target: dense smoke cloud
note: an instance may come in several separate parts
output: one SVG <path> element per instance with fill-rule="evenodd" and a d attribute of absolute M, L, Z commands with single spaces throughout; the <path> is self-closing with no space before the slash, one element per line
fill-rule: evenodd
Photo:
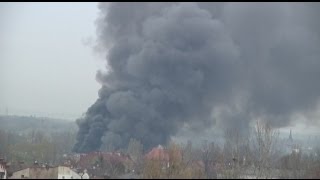
<path fill-rule="evenodd" d="M 320 92 L 320 62 L 319 39 L 318 4 L 290 3 L 113 3 L 99 5 L 101 14 L 97 22 L 98 46 L 108 52 L 107 60 L 108 74 L 98 73 L 97 78 L 102 85 L 98 99 L 88 110 L 84 118 L 78 120 L 79 130 L 76 144 L 74 148 L 74 152 L 86 152 L 99 149 L 102 143 L 111 144 L 117 148 L 126 146 L 130 138 L 140 139 L 147 148 L 165 143 L 184 126 L 188 125 L 191 130 L 198 131 L 219 124 L 225 127 L 237 127 L 246 132 L 251 120 L 262 117 L 276 127 L 288 126 L 293 114 L 315 110 Z"/>

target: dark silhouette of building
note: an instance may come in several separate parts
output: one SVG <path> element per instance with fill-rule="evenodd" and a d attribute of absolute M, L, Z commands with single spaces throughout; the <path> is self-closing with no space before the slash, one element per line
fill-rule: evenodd
<path fill-rule="evenodd" d="M 290 129 L 289 142 L 292 143 L 293 141 L 292 134 L 292 130 Z"/>

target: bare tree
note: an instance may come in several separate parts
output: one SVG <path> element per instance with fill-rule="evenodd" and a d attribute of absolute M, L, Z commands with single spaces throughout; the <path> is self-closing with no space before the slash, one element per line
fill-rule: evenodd
<path fill-rule="evenodd" d="M 141 158 L 143 151 L 143 146 L 140 141 L 135 139 L 131 138 L 129 142 L 127 152 L 134 161 L 136 161 L 140 158 Z"/>
<path fill-rule="evenodd" d="M 154 179 L 162 178 L 167 179 L 177 179 L 175 178 L 184 179 L 190 179 L 203 178 L 205 177 L 202 169 L 197 166 L 194 166 L 193 162 L 195 162 L 189 153 L 191 150 L 191 141 L 183 150 L 180 145 L 171 142 L 165 152 L 168 158 L 160 159 L 154 158 L 156 159 L 145 159 L 144 170 L 142 176 L 143 178 Z"/>
<path fill-rule="evenodd" d="M 142 172 L 143 168 L 143 147 L 142 143 L 138 140 L 132 138 L 129 142 L 127 152 L 130 156 L 134 163 L 134 171 L 139 174 L 140 173 Z"/>
<path fill-rule="evenodd" d="M 204 141 L 203 144 L 202 148 L 202 152 L 201 157 L 204 164 L 204 171 L 207 177 L 211 179 L 213 178 L 217 178 L 217 173 L 215 170 L 215 164 L 217 160 L 217 154 L 215 146 L 213 142 L 209 143 L 207 142 L 209 141 Z"/>
<path fill-rule="evenodd" d="M 8 136 L 8 133 L 2 130 L 0 130 L 0 157 L 1 155 L 4 156 L 9 154 L 8 148 L 9 146 Z"/>
<path fill-rule="evenodd" d="M 125 165 L 120 161 L 114 157 L 109 157 L 111 158 L 106 159 L 103 164 L 103 166 L 107 173 L 111 178 L 114 178 L 120 175 L 125 173 Z"/>
<path fill-rule="evenodd" d="M 182 159 L 183 161 L 186 165 L 187 166 L 191 164 L 194 159 L 193 152 L 192 142 L 189 140 L 188 139 L 187 145 L 183 148 L 182 153 Z"/>
<path fill-rule="evenodd" d="M 319 179 L 320 177 L 320 170 L 319 172 L 320 166 L 320 150 L 318 147 L 313 154 L 309 155 L 307 165 L 304 166 L 307 166 L 306 170 L 304 174 L 303 178 L 310 179 Z"/>
<path fill-rule="evenodd" d="M 184 171 L 186 168 L 186 167 L 182 160 L 181 151 L 180 147 L 176 144 L 172 142 L 170 144 L 167 153 L 168 151 L 169 162 L 168 166 L 166 169 L 167 178 L 171 179 L 172 178 L 183 178 L 184 172 Z"/>
<path fill-rule="evenodd" d="M 149 179 L 155 179 L 164 178 L 164 174 L 162 168 L 162 164 L 160 160 L 146 159 L 145 158 L 143 169 L 142 178 Z"/>
<path fill-rule="evenodd" d="M 257 121 L 256 124 L 254 131 L 254 145 L 256 152 L 256 162 L 257 174 L 257 178 L 268 178 L 272 175 L 271 170 L 272 170 L 271 165 L 272 159 L 275 152 L 275 146 L 277 143 L 279 136 L 279 131 L 272 128 L 268 122 Z"/>
<path fill-rule="evenodd" d="M 224 130 L 224 137 L 225 141 L 223 153 L 224 169 L 222 173 L 224 178 L 241 178 L 242 172 L 244 172 L 247 165 L 247 162 L 249 158 L 250 160 L 250 155 L 249 138 L 237 128 L 229 128 Z"/>
<path fill-rule="evenodd" d="M 168 150 L 169 161 L 169 165 L 166 169 L 166 177 L 170 179 L 175 178 L 184 179 L 188 179 L 203 178 L 205 177 L 203 172 L 201 168 L 197 167 L 197 165 L 194 160 L 196 160 L 192 157 L 189 157 L 189 159 L 186 158 L 184 153 L 190 153 L 189 155 L 193 156 L 192 155 L 192 148 L 191 143 L 190 141 L 184 150 L 182 150 L 181 146 L 178 145 L 174 143 L 170 143 Z M 186 150 L 185 152 L 183 151 Z"/>

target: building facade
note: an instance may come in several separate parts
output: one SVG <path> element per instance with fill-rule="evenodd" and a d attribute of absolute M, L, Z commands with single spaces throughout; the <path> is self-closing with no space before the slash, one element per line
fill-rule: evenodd
<path fill-rule="evenodd" d="M 9 178 L 16 179 L 81 179 L 81 176 L 74 171 L 70 168 L 65 166 L 58 166 L 56 167 L 32 167 L 20 170 L 21 171 L 14 172 L 12 176 Z"/>
<path fill-rule="evenodd" d="M 6 163 L 0 162 L 0 179 L 6 179 L 7 177 Z"/>

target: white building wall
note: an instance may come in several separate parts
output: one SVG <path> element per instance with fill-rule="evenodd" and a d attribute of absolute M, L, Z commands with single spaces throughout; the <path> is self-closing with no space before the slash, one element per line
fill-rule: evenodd
<path fill-rule="evenodd" d="M 81 179 L 81 176 L 69 168 L 70 167 L 59 166 L 58 169 L 58 179 Z"/>
<path fill-rule="evenodd" d="M 90 179 L 88 174 L 87 173 L 84 173 L 83 177 L 82 175 L 82 179 Z"/>
<path fill-rule="evenodd" d="M 30 176 L 30 168 L 27 168 L 22 170 L 12 173 L 14 174 L 9 178 L 14 179 L 21 179 L 23 175 L 24 178 L 29 178 Z"/>
<path fill-rule="evenodd" d="M 4 173 L 3 179 L 7 179 L 7 172 L 5 167 L 3 166 L 5 165 L 0 164 L 0 172 L 3 173 Z"/>

